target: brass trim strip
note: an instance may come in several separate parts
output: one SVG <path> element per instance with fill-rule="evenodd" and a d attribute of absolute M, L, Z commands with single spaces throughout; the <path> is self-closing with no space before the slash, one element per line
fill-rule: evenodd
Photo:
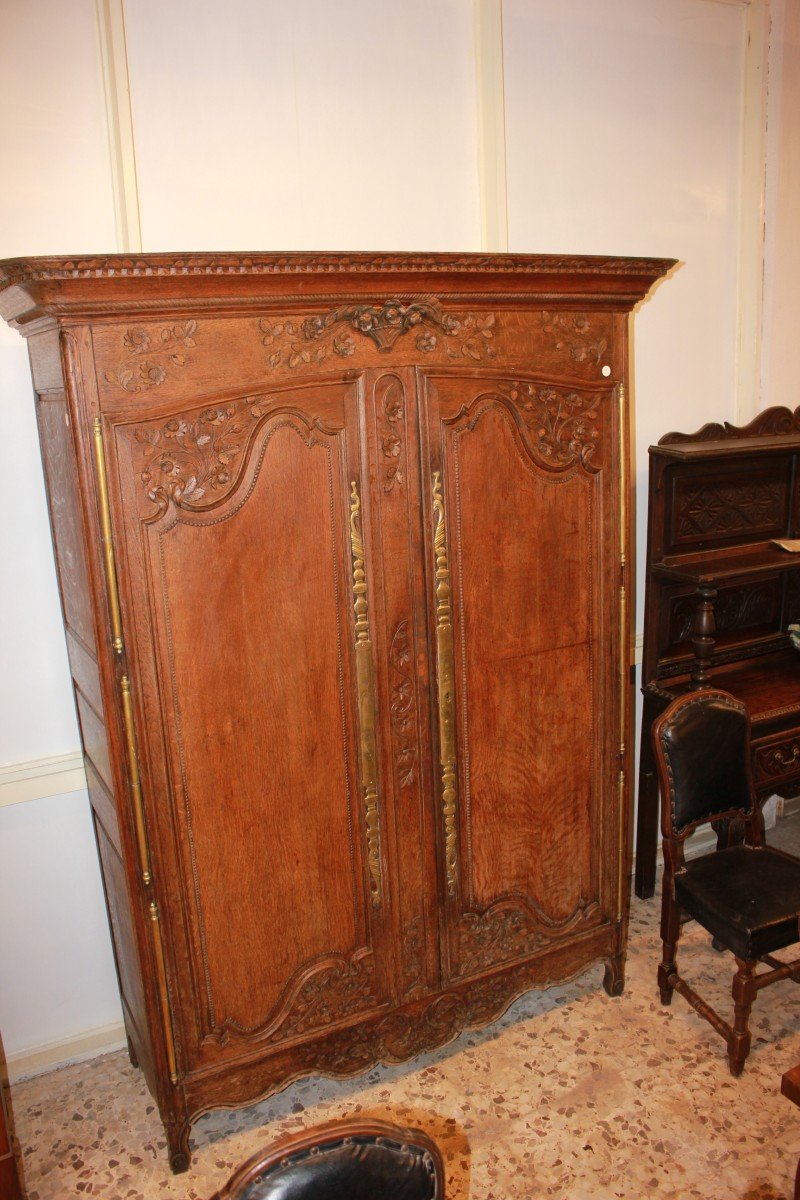
<path fill-rule="evenodd" d="M 624 384 L 618 386 L 618 434 L 620 461 L 620 523 L 619 527 L 620 577 L 619 608 L 620 632 L 620 687 L 619 714 L 620 728 L 618 804 L 618 847 L 617 920 L 621 920 L 624 912 L 624 895 L 626 855 L 627 765 L 628 699 L 630 667 L 630 651 L 627 582 L 628 565 L 627 560 L 629 509 L 629 446 L 626 399 Z"/>
<path fill-rule="evenodd" d="M 448 894 L 455 897 L 457 870 L 457 835 L 456 831 L 457 791 L 456 787 L 457 771 L 455 724 L 454 649 L 452 620 L 450 574 L 448 558 L 444 502 L 441 475 L 438 470 L 433 476 L 432 491 L 434 519 L 435 590 L 436 610 L 437 672 L 440 738 L 440 759 L 442 771 L 442 811 L 444 822 L 445 848 L 445 865 Z"/>
<path fill-rule="evenodd" d="M 149 908 L 150 919 L 154 927 L 154 935 L 153 939 L 156 957 L 159 997 L 162 1014 L 170 1079 L 173 1084 L 177 1084 L 178 1077 L 174 1038 L 169 1002 L 166 966 L 161 935 L 159 911 L 155 901 L 151 901 Z"/>
<path fill-rule="evenodd" d="M 127 753 L 128 758 L 130 786 L 133 800 L 134 821 L 141 874 L 144 885 L 150 885 L 152 878 L 144 817 L 141 785 L 136 747 L 132 700 L 130 682 L 127 676 L 123 675 L 120 682 Z"/>
<path fill-rule="evenodd" d="M 101 525 L 101 535 L 106 572 L 113 648 L 117 654 L 121 654 L 123 650 L 122 623 L 113 544 L 106 464 L 102 425 L 102 420 L 99 416 L 94 419 L 94 443 Z"/>
<path fill-rule="evenodd" d="M 380 822 L 378 802 L 377 757 L 375 728 L 376 710 L 374 672 L 369 622 L 364 544 L 359 524 L 361 505 L 357 483 L 354 479 L 351 483 L 350 508 L 350 533 L 352 564 L 352 581 L 355 621 L 355 643 L 356 675 L 360 732 L 360 754 L 367 846 L 367 857 L 373 907 L 380 907 L 382 903 L 382 886 L 380 852 Z"/>

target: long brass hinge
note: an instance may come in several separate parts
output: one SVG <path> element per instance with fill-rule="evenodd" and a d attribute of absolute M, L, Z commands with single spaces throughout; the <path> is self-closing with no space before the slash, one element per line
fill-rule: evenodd
<path fill-rule="evenodd" d="M 129 784 L 131 796 L 140 876 L 147 896 L 151 896 L 153 882 L 145 820 L 137 748 L 130 677 L 124 671 L 124 643 L 115 556 L 114 551 L 102 419 L 98 416 L 94 421 L 94 444 L 102 544 L 107 586 L 112 642 L 119 669 L 123 671 L 118 680 L 125 737 Z M 162 1013 L 166 1051 L 171 1083 L 178 1083 L 174 1034 L 170 1010 L 165 956 L 159 914 L 155 900 L 149 898 L 149 911 L 156 966 L 159 1001 Z"/>

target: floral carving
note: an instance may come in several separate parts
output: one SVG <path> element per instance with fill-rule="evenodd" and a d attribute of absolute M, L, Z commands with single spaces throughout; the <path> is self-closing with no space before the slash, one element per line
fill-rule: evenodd
<path fill-rule="evenodd" d="M 414 734 L 416 723 L 416 705 L 414 683 L 410 672 L 411 646 L 408 620 L 404 620 L 397 626 L 390 645 L 389 658 L 392 669 L 392 688 L 390 710 L 393 735 L 395 776 L 398 789 L 408 787 L 415 779 L 417 752 Z"/>
<path fill-rule="evenodd" d="M 474 974 L 494 965 L 533 951 L 545 943 L 547 939 L 534 925 L 530 918 L 521 908 L 495 908 L 481 914 L 468 912 L 461 917 L 457 930 L 459 967 L 462 974 Z"/>
<path fill-rule="evenodd" d="M 378 1002 L 373 985 L 374 965 L 372 955 L 365 955 L 351 963 L 341 959 L 310 976 L 299 989 L 285 1018 L 272 1033 L 271 1040 L 284 1040 L 311 1030 L 317 1030 L 343 1018 L 375 1006 Z"/>
<path fill-rule="evenodd" d="M 150 332 L 146 328 L 134 327 L 127 330 L 122 339 L 123 346 L 132 362 L 123 363 L 115 370 L 106 372 L 105 378 L 108 383 L 121 387 L 130 392 L 141 392 L 160 385 L 167 379 L 167 366 L 184 367 L 190 359 L 183 351 L 194 347 L 198 322 L 191 320 L 184 323 L 162 327 L 155 342 Z"/>
<path fill-rule="evenodd" d="M 591 361 L 598 365 L 607 347 L 607 340 L 602 337 L 592 336 L 590 319 L 587 315 L 575 313 L 551 313 L 544 310 L 541 314 L 542 325 L 545 332 L 555 336 L 555 348 L 559 351 L 566 350 L 573 361 L 579 363 Z"/>
<path fill-rule="evenodd" d="M 520 415 L 533 439 L 533 445 L 539 456 L 549 465 L 560 468 L 567 467 L 577 460 L 586 466 L 593 457 L 600 433 L 597 422 L 600 396 L 595 394 L 585 395 L 573 390 L 539 386 L 529 383 L 507 384 L 500 394 L 504 399 L 511 402 Z"/>
<path fill-rule="evenodd" d="M 148 498 L 163 506 L 169 498 L 177 504 L 188 506 L 196 504 L 210 492 L 222 493 L 231 482 L 234 463 L 243 450 L 250 424 L 260 412 L 252 401 L 247 412 L 239 401 L 228 405 L 206 409 L 193 419 L 178 417 L 171 419 L 159 428 L 138 429 L 135 433 L 136 440 L 142 445 L 144 461 L 140 476 L 147 489 Z"/>
<path fill-rule="evenodd" d="M 541 912 L 537 918 L 520 906 L 496 905 L 484 912 L 466 912 L 462 914 L 457 929 L 457 952 L 460 971 L 462 975 L 475 974 L 511 959 L 529 955 L 541 947 L 551 943 L 552 938 L 542 927 L 543 923 L 562 930 L 585 918 L 597 908 L 596 903 L 581 898 L 571 916 L 564 922 L 554 923 Z"/>
<path fill-rule="evenodd" d="M 445 313 L 436 300 L 422 299 L 406 304 L 392 298 L 382 304 L 345 305 L 325 314 L 311 315 L 303 320 L 259 321 L 263 344 L 269 352 L 268 361 L 273 368 L 281 365 L 290 369 L 303 365 L 317 364 L 332 356 L 347 358 L 354 354 L 356 343 L 352 334 L 368 337 L 383 353 L 389 351 L 400 337 L 416 329 L 415 346 L 423 353 L 430 353 L 441 344 L 448 358 L 479 360 L 495 356 L 492 342 L 496 317 L 491 313 L 482 315 Z"/>
<path fill-rule="evenodd" d="M 405 997 L 423 982 L 423 939 L 422 918 L 419 914 L 405 926 L 402 932 L 401 950 L 404 976 L 406 982 Z"/>
<path fill-rule="evenodd" d="M 221 498 L 232 486 L 239 463 L 257 423 L 272 410 L 275 401 L 262 395 L 244 397 L 221 406 L 209 407 L 193 417 L 175 416 L 159 427 L 136 428 L 134 438 L 140 444 L 143 459 L 140 477 L 145 486 L 148 498 L 164 509 L 170 500 L 180 507 L 191 509 Z"/>
<path fill-rule="evenodd" d="M 383 390 L 380 401 L 383 417 L 382 427 L 380 432 L 381 450 L 385 460 L 384 475 L 384 491 L 389 494 L 396 485 L 402 486 L 404 482 L 404 453 L 402 436 L 405 411 L 402 385 L 397 377 L 391 376 L 381 380 L 379 385 Z"/>

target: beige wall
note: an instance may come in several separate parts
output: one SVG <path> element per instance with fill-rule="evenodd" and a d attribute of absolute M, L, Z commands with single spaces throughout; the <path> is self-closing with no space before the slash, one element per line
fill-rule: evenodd
<path fill-rule="evenodd" d="M 799 202 L 798 0 L 772 0 L 770 127 L 764 114 L 767 0 L 407 0 L 402 5 L 363 0 L 225 0 L 0 0 L 0 256 L 114 250 L 289 249 L 501 249 L 674 256 L 682 265 L 643 306 L 635 322 L 637 464 L 641 524 L 647 444 L 667 429 L 755 412 L 762 398 L 794 404 L 798 248 L 793 230 Z M 76 733 L 57 605 L 25 351 L 20 339 L 0 322 L 0 402 L 5 436 L 0 444 L 0 505 L 13 519 L 0 523 L 0 1023 L 12 1064 L 29 1064 L 37 1050 L 55 1060 L 119 1036 L 119 1013 L 85 795 L 75 771 Z M 114 188 L 125 173 L 127 216 L 114 208 Z M 762 192 L 767 157 L 766 259 L 763 252 Z M 126 38 L 104 45 L 101 30 L 118 31 L 124 14 Z M 764 271 L 764 339 L 761 343 L 761 282 Z"/>

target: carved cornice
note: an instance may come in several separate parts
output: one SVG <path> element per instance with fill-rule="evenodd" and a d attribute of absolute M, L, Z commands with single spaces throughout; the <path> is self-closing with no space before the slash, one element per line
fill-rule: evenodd
<path fill-rule="evenodd" d="M 108 279 L 174 276 L 215 276 L 322 274 L 366 274 L 394 271 L 426 273 L 580 274 L 595 274 L 658 277 L 675 265 L 672 259 L 590 256 L 449 254 L 261 254 L 223 254 L 186 254 L 118 255 L 75 257 L 35 257 L 11 259 L 0 262 L 0 286 L 25 282 L 82 279 Z"/>

